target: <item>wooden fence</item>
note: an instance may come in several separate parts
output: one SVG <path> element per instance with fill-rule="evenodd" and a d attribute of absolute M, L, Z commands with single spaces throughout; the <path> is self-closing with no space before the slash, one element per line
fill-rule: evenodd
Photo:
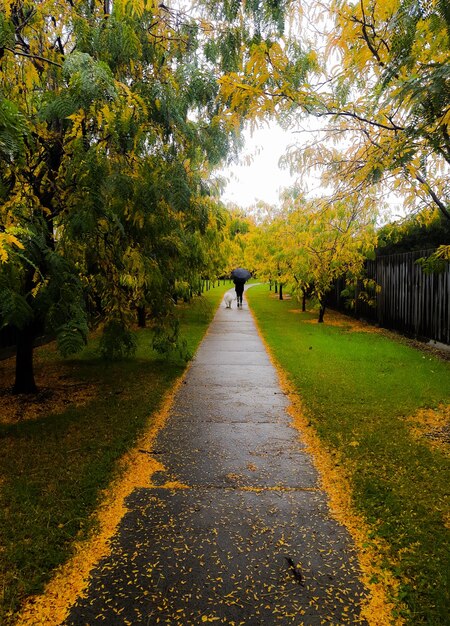
<path fill-rule="evenodd" d="M 374 280 L 382 288 L 376 299 L 376 307 L 369 307 L 365 302 L 357 302 L 354 314 L 359 317 L 363 317 L 375 322 L 383 327 L 396 330 L 413 337 L 432 340 L 450 345 L 450 263 L 443 272 L 431 274 L 424 273 L 420 265 L 416 262 L 419 258 L 429 256 L 434 250 L 425 250 L 407 253 L 382 256 L 373 261 L 368 261 L 366 268 L 367 277 Z M 330 305 L 341 309 L 345 308 L 345 299 L 340 295 L 344 285 L 339 280 L 331 294 Z"/>

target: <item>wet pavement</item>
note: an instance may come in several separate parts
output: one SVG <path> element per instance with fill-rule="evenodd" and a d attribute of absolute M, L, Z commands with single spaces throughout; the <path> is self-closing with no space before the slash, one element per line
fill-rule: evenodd
<path fill-rule="evenodd" d="M 112 541 L 111 554 L 93 570 L 87 592 L 72 608 L 65 626 L 179 624 L 187 626 L 209 623 L 250 626 L 343 624 L 365 624 L 359 613 L 366 592 L 361 585 L 355 552 L 347 531 L 329 516 L 326 496 L 318 486 L 316 472 L 286 412 L 288 402 L 279 385 L 276 374 L 245 302 L 242 309 L 226 309 L 222 303 L 175 399 L 168 422 L 155 441 L 152 453 L 164 467 L 149 480 L 149 487 L 137 489 L 127 498 L 128 511 Z"/>

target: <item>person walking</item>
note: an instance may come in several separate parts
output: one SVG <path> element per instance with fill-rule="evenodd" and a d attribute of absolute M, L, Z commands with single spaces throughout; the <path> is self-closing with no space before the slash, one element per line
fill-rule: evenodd
<path fill-rule="evenodd" d="M 235 289 L 237 301 L 237 308 L 242 307 L 243 297 L 244 287 L 245 281 L 243 282 L 242 280 L 234 279 Z"/>
<path fill-rule="evenodd" d="M 245 282 L 251 277 L 251 273 L 247 270 L 243 268 L 235 268 L 231 273 L 231 277 L 234 283 L 237 301 L 237 308 L 242 307 L 244 287 Z"/>

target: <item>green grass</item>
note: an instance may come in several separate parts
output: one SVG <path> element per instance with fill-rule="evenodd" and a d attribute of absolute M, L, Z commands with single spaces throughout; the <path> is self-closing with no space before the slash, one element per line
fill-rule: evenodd
<path fill-rule="evenodd" d="M 108 364 L 98 358 L 94 343 L 75 359 L 60 362 L 75 383 L 94 382 L 98 394 L 86 405 L 78 408 L 72 405 L 62 412 L 43 416 L 32 421 L 21 421 L 8 425 L 0 425 L 0 567 L 0 623 L 10 623 L 22 600 L 28 595 L 42 591 L 54 568 L 65 561 L 70 556 L 75 538 L 85 538 L 92 530 L 91 514 L 99 503 L 100 493 L 117 474 L 118 460 L 136 441 L 142 431 L 149 425 L 165 394 L 184 370 L 185 363 L 175 360 L 163 360 L 151 350 L 151 329 L 137 332 L 138 346 L 136 357 Z M 214 288 L 190 304 L 180 306 L 181 329 L 190 350 L 194 351 L 206 330 L 227 285 Z M 43 347 L 40 352 L 44 363 L 59 361 L 53 350 Z"/>
<path fill-rule="evenodd" d="M 337 452 L 352 477 L 352 496 L 356 511 L 362 513 L 373 529 L 374 537 L 382 537 L 388 546 L 385 555 L 385 567 L 391 570 L 400 582 L 400 599 L 406 606 L 405 616 L 408 624 L 442 626 L 448 623 L 448 609 L 450 605 L 448 577 L 450 568 L 449 531 L 444 522 L 449 510 L 449 456 L 439 449 L 432 449 L 426 441 L 412 436 L 406 417 L 414 415 L 419 408 L 434 408 L 450 402 L 450 363 L 381 334 L 358 332 L 330 325 L 315 323 L 316 315 L 311 313 L 292 313 L 299 306 L 293 301 L 280 301 L 270 297 L 266 285 L 251 288 L 247 295 L 262 331 L 276 358 L 285 370 L 302 399 L 313 427 L 326 446 Z"/>

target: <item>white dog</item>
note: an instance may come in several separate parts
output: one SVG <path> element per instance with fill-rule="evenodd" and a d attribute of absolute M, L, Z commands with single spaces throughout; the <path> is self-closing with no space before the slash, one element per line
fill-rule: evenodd
<path fill-rule="evenodd" d="M 231 309 L 232 307 L 232 303 L 235 299 L 231 293 L 227 292 L 224 297 L 225 307 Z"/>

